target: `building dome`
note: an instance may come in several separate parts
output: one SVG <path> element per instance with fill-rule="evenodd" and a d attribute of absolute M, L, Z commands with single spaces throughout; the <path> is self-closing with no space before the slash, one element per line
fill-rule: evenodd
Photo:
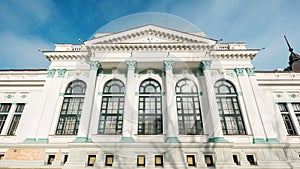
<path fill-rule="evenodd" d="M 103 26 L 96 31 L 95 34 L 100 33 L 105 33 L 118 32 L 146 25 L 154 25 L 175 30 L 186 32 L 201 32 L 199 28 L 198 28 L 190 22 L 180 17 L 173 15 L 164 13 L 150 12 L 147 12 L 143 13 L 138 13 L 125 16 L 115 20 Z"/>

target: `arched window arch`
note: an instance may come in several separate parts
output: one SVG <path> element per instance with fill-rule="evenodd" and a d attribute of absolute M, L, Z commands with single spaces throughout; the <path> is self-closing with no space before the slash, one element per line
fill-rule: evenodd
<path fill-rule="evenodd" d="M 176 92 L 177 112 L 178 118 L 178 122 L 179 134 L 183 135 L 194 134 L 203 134 L 203 128 L 201 116 L 200 105 L 197 86 L 196 86 L 194 82 L 188 79 L 183 79 L 179 81 L 178 81 L 175 88 Z"/>
<path fill-rule="evenodd" d="M 62 106 L 58 123 L 56 131 L 56 135 L 75 135 L 78 133 L 78 129 L 83 105 L 86 88 L 86 83 L 80 80 L 76 80 L 71 82 L 70 82 L 68 86 L 65 91 L 64 98 Z"/>
<path fill-rule="evenodd" d="M 240 108 L 235 87 L 229 81 L 225 80 L 220 80 L 215 83 L 214 89 L 215 88 L 216 97 L 218 106 L 219 113 L 221 121 L 223 133 L 225 135 L 241 135 L 246 134 L 242 115 L 241 114 Z"/>
<path fill-rule="evenodd" d="M 152 79 L 146 79 L 140 84 L 139 91 L 139 97 L 138 128 L 138 134 L 141 135 L 147 135 L 162 134 L 162 106 L 161 87 L 160 85 L 156 80 Z"/>
<path fill-rule="evenodd" d="M 103 91 L 102 101 L 100 115 L 98 134 L 108 134 L 106 135 L 122 134 L 123 115 L 124 109 L 124 102 L 125 86 L 123 82 L 117 79 L 112 79 L 105 83 Z"/>

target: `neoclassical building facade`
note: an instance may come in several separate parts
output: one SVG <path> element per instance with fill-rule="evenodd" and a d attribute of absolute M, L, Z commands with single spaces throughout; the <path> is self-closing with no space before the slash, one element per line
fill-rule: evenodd
<path fill-rule="evenodd" d="M 245 43 L 223 43 L 207 37 L 203 32 L 184 32 L 153 25 L 146 25 L 119 32 L 105 33 L 96 33 L 93 38 L 81 44 L 56 44 L 54 51 L 44 51 L 44 56 L 52 62 L 47 70 L 0 70 L 0 168 L 129 168 L 167 168 L 171 169 L 184 168 L 259 168 L 268 169 L 279 168 L 283 169 L 300 168 L 300 74 L 293 71 L 255 71 L 251 61 L 259 51 L 258 49 L 247 49 Z"/>

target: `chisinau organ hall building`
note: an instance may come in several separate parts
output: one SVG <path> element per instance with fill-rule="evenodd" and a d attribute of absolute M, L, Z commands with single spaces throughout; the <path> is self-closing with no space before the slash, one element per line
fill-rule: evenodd
<path fill-rule="evenodd" d="M 143 168 L 152 169 L 156 168 L 177 169 L 210 168 L 225 169 L 242 168 L 269 169 L 278 168 L 283 169 L 300 168 L 300 73 L 295 72 L 293 65 L 285 71 L 255 71 L 251 61 L 260 50 L 246 48 L 246 43 L 223 43 L 207 37 L 203 32 L 188 32 L 155 25 L 144 25 L 117 32 L 104 33 L 98 32 L 90 39 L 80 44 L 55 44 L 54 51 L 43 51 L 44 56 L 51 62 L 48 70 L 0 70 L 0 168 L 103 168 L 126 169 Z M 291 62 L 297 62 L 298 55 L 291 50 Z"/>

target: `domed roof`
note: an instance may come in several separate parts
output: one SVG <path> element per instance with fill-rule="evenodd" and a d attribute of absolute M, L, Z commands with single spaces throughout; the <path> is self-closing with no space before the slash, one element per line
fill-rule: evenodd
<path fill-rule="evenodd" d="M 151 12 L 146 12 L 144 13 L 138 13 L 125 16 L 115 20 L 105 25 L 96 31 L 95 34 L 100 33 L 106 33 L 119 32 L 137 27 L 140 27 L 146 25 L 154 25 L 162 27 L 180 31 L 187 32 L 201 32 L 199 28 L 198 28 L 190 22 L 180 17 L 168 14 L 163 13 Z"/>

